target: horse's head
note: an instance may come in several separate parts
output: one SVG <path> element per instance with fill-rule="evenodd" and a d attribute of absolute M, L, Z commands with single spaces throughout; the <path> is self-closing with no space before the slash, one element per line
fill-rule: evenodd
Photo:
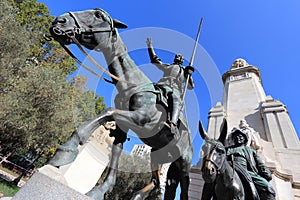
<path fill-rule="evenodd" d="M 112 41 L 106 41 L 113 38 L 112 37 L 117 34 L 116 28 L 126 28 L 127 26 L 119 21 L 112 19 L 104 10 L 96 8 L 98 9 L 75 12 L 69 12 L 57 17 L 50 28 L 50 32 L 54 39 L 64 45 L 70 44 L 74 42 L 72 38 L 76 38 L 79 42 L 89 49 L 101 51 L 101 47 Z"/>
<path fill-rule="evenodd" d="M 199 131 L 201 136 L 205 141 L 204 145 L 202 147 L 201 157 L 202 165 L 201 167 L 203 179 L 207 182 L 210 183 L 214 182 L 223 165 L 223 164 L 226 159 L 226 153 L 224 145 L 225 137 L 226 139 L 227 129 L 227 123 L 225 118 L 221 127 L 221 132 L 220 136 L 218 140 L 210 138 L 207 136 L 206 132 L 203 127 L 201 122 L 199 122 Z"/>

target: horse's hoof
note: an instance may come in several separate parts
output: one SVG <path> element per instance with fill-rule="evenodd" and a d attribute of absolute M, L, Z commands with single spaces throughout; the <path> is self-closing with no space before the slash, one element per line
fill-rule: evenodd
<path fill-rule="evenodd" d="M 102 200 L 104 199 L 104 195 L 105 193 L 100 189 L 96 187 L 95 186 L 92 190 L 85 194 L 88 196 L 96 200 Z"/>
<path fill-rule="evenodd" d="M 136 194 L 130 199 L 133 200 L 143 200 L 144 199 L 140 193 Z"/>

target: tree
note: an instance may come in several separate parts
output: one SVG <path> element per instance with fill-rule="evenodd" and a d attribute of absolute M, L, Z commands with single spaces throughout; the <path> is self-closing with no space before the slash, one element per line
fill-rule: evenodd
<path fill-rule="evenodd" d="M 27 76 L 17 81 L 13 90 L 5 94 L 0 97 L 0 102 L 5 102 L 4 106 L 0 104 L 0 125 L 2 133 L 0 137 L 3 146 L 12 150 L 19 151 L 19 153 L 25 153 L 29 150 L 34 149 L 38 149 L 42 152 L 46 152 L 50 148 L 58 145 L 56 144 L 69 136 L 71 130 L 75 129 L 72 120 L 72 116 L 69 91 L 70 85 L 65 81 L 65 77 L 57 70 L 40 67 L 28 66 L 22 69 L 26 71 Z"/>
<path fill-rule="evenodd" d="M 1 1 L 0 4 L 0 67 L 0 94 L 9 90 L 13 87 L 15 80 L 21 77 L 20 69 L 23 67 L 26 60 L 28 56 L 27 50 L 27 45 L 25 41 L 29 41 L 29 36 L 24 27 L 21 26 L 16 19 L 16 10 L 5 1 Z"/>
<path fill-rule="evenodd" d="M 65 77 L 62 72 L 56 69 L 37 66 L 27 66 L 22 70 L 26 70 L 27 76 L 17 81 L 13 90 L 5 94 L 0 96 L 0 102 L 4 102 L 0 107 L 0 145 L 6 148 L 10 151 L 16 151 L 22 155 L 29 151 L 38 151 L 43 154 L 53 153 L 57 146 L 65 141 L 76 127 L 81 125 L 82 123 L 91 119 L 96 116 L 95 107 L 96 100 L 93 91 L 82 91 L 86 81 L 84 77 L 75 77 L 71 83 L 66 82 Z"/>
<path fill-rule="evenodd" d="M 50 35 L 49 31 L 49 27 L 51 23 L 55 18 L 49 14 L 49 11 L 46 5 L 38 2 L 35 0 L 6 0 L 10 1 L 14 8 L 17 9 L 16 19 L 25 29 L 28 33 L 31 38 L 27 41 L 27 49 L 30 54 L 29 56 L 30 60 L 34 60 L 38 62 L 42 65 L 46 65 L 52 68 L 58 68 L 62 69 L 66 76 L 73 72 L 77 69 L 75 62 L 60 46 L 57 42 L 53 40 L 49 41 L 45 39 L 45 35 Z"/>
<path fill-rule="evenodd" d="M 42 154 L 38 162 L 42 165 L 55 151 L 56 147 L 67 139 L 77 126 L 86 120 L 90 120 L 105 105 L 100 97 L 95 96 L 93 91 L 85 90 L 86 79 L 82 77 L 77 77 L 68 83 L 66 80 L 67 76 L 75 69 L 73 60 L 59 47 L 53 41 L 49 42 L 43 39 L 43 35 L 48 33 L 48 25 L 53 19 L 49 14 L 47 7 L 33 0 L 27 0 L 15 2 L 11 0 L 2 0 L 0 4 L 0 99 L 0 148 L 2 152 L 7 153 L 27 154 L 29 152 L 33 154 Z"/>
<path fill-rule="evenodd" d="M 83 123 L 91 119 L 101 112 L 106 106 L 104 102 L 104 98 L 98 96 L 94 94 L 94 91 L 89 90 L 88 91 L 86 86 L 87 78 L 83 76 L 75 76 L 70 82 L 71 87 L 72 109 L 73 115 L 73 119 L 77 127 L 81 126 Z"/>
<path fill-rule="evenodd" d="M 118 170 L 117 175 L 116 183 L 112 191 L 105 195 L 105 199 L 110 200 L 120 200 L 118 199 L 126 200 L 130 200 L 133 194 L 141 189 L 149 183 L 151 179 L 150 160 L 150 156 L 151 155 L 147 154 L 143 157 L 129 155 L 125 153 L 122 153 L 120 158 Z M 158 190 L 153 191 L 147 199 L 152 200 L 161 200 L 161 195 L 158 187 Z M 107 172 L 107 169 L 105 170 L 99 182 L 101 184 Z"/>
<path fill-rule="evenodd" d="M 106 108 L 106 105 L 104 101 L 104 97 L 103 96 L 99 96 L 97 94 L 95 98 L 96 98 L 95 108 L 96 114 L 100 114 L 101 111 Z"/>

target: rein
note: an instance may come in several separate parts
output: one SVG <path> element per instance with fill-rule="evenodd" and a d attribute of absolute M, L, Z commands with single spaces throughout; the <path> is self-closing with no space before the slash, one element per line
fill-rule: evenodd
<path fill-rule="evenodd" d="M 73 51 L 68 50 L 70 49 L 68 48 L 64 45 L 60 43 L 60 44 L 69 55 L 78 62 L 80 66 L 81 66 L 97 77 L 100 79 L 112 84 L 113 84 L 113 82 L 107 79 L 100 76 L 95 72 L 87 66 L 80 61 L 72 52 Z"/>
<path fill-rule="evenodd" d="M 217 166 L 215 162 L 210 159 L 205 159 L 205 162 L 210 162 L 215 166 L 216 166 L 217 175 L 218 174 L 220 174 L 224 172 L 225 171 L 224 167 L 222 171 L 222 167 L 224 166 L 224 162 L 221 166 Z M 234 177 L 235 167 L 234 160 L 232 160 L 232 166 L 233 164 L 232 168 L 233 172 L 232 173 L 232 177 L 231 175 L 230 180 L 233 181 Z"/>
<path fill-rule="evenodd" d="M 106 74 L 110 76 L 112 78 L 118 81 L 126 83 L 136 85 L 127 81 L 128 80 L 121 79 L 108 71 L 100 65 L 85 51 L 82 46 L 79 42 L 75 37 L 71 37 L 71 38 L 83 54 L 96 66 L 102 71 Z"/>
<path fill-rule="evenodd" d="M 233 172 L 232 179 L 233 181 L 234 177 L 235 167 L 234 155 L 231 155 L 232 165 Z"/>
<path fill-rule="evenodd" d="M 225 159 L 221 165 L 219 166 L 211 159 L 207 159 L 207 155 L 204 161 L 205 162 L 211 162 L 216 168 L 218 174 L 219 174 L 223 172 L 224 172 L 225 169 L 222 170 L 222 166 L 224 169 L 224 162 L 226 162 L 226 157 Z M 231 158 L 232 162 L 232 166 L 233 172 L 231 177 L 231 181 L 233 181 L 234 177 L 235 168 L 234 157 L 232 154 Z M 213 147 L 215 148 L 212 148 L 212 151 L 211 149 L 208 155 L 210 155 L 212 154 L 213 149 L 215 149 L 216 146 Z M 208 156 L 210 157 L 212 156 Z"/>
<path fill-rule="evenodd" d="M 205 159 L 205 162 L 211 162 L 215 167 L 216 165 L 217 172 L 219 172 L 222 166 L 223 165 L 219 166 L 212 160 L 210 159 Z"/>

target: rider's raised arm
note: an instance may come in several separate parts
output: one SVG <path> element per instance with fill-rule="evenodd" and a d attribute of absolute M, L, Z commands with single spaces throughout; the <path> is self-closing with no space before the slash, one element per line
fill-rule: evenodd
<path fill-rule="evenodd" d="M 152 40 L 151 38 L 147 38 L 147 41 L 146 41 L 148 49 L 148 53 L 152 64 L 153 64 L 159 68 L 159 69 L 163 70 L 167 67 L 166 66 L 156 54 L 153 48 L 152 44 Z"/>

